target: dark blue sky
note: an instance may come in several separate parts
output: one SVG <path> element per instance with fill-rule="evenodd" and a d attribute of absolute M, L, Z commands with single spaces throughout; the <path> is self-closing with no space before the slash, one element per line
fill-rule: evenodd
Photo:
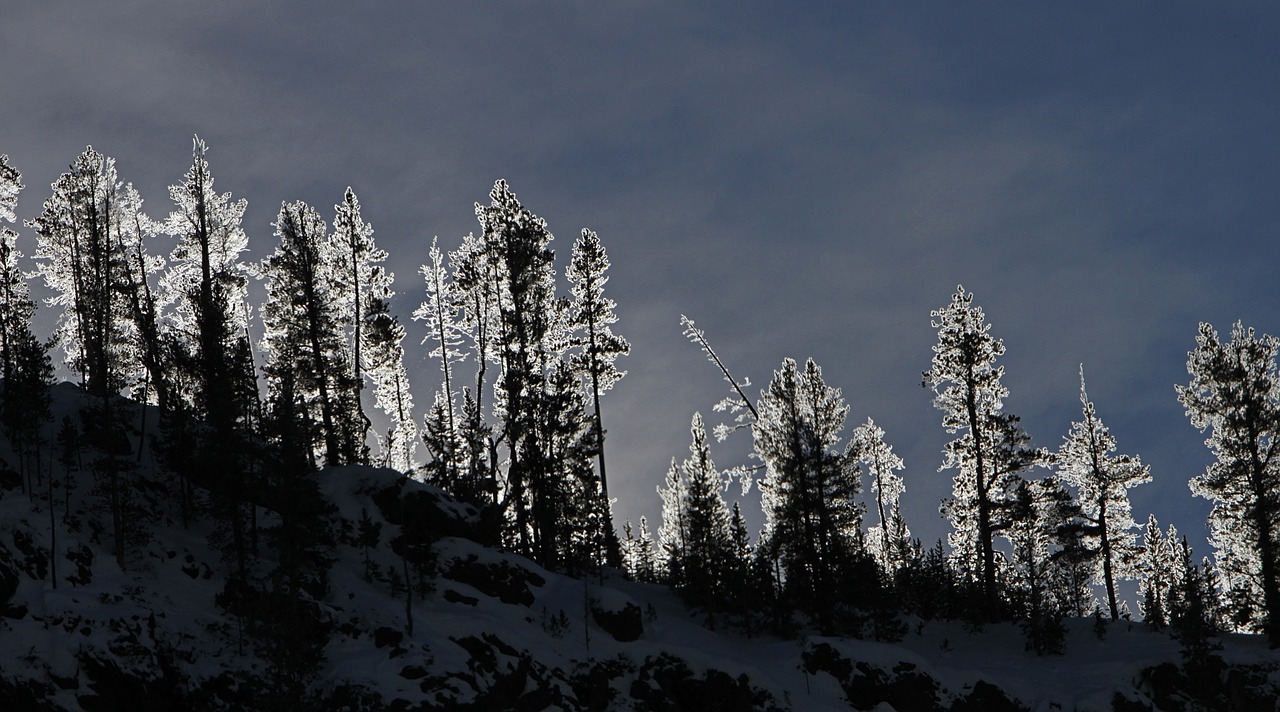
<path fill-rule="evenodd" d="M 950 490 L 950 473 L 937 473 L 945 436 L 920 380 L 934 339 L 928 316 L 963 281 L 1007 345 L 1008 404 L 1040 444 L 1055 449 L 1078 411 L 1076 372 L 1084 362 L 1092 396 L 1123 449 L 1151 463 L 1155 482 L 1134 492 L 1136 517 L 1151 512 L 1202 539 L 1207 502 L 1192 499 L 1186 485 L 1209 458 L 1174 397 L 1199 320 L 1227 330 L 1234 320 L 1280 334 L 1277 304 L 1280 70 L 1279 14 L 1264 4 L 1098 3 L 773 4 L 637 2 L 618 8 L 592 3 L 291 3 L 80 3 L 20 1 L 6 5 L 0 29 L 0 147 L 25 174 L 22 217 L 35 216 L 51 182 L 87 143 L 117 158 L 121 177 L 137 184 L 155 217 L 168 212 L 165 188 L 186 170 L 192 133 L 207 139 L 218 188 L 249 199 L 247 226 L 255 258 L 272 248 L 271 223 L 282 200 L 304 199 L 326 212 L 352 184 L 394 265 L 405 319 L 422 297 L 417 271 L 434 234 L 448 250 L 475 227 L 472 207 L 500 176 L 551 226 L 562 259 L 582 226 L 597 230 L 615 262 L 610 289 L 635 352 L 623 365 L 631 372 L 605 400 L 611 482 L 619 519 L 657 513 L 655 489 L 671 457 L 685 457 L 691 413 L 710 414 L 724 383 L 680 333 L 679 314 L 696 318 L 733 369 L 761 387 L 785 356 L 814 357 L 851 403 L 851 426 L 873 416 L 906 460 L 908 524 L 928 541 L 946 533 L 936 505 Z M 419 404 L 428 402 L 436 374 L 419 349 L 410 348 Z M 714 452 L 722 467 L 740 463 L 750 443 L 743 435 Z"/>

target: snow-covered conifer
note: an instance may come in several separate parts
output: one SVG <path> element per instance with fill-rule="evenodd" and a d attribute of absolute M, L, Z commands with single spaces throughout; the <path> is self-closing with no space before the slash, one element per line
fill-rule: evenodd
<path fill-rule="evenodd" d="M 606 252 L 596 233 L 584 228 L 573 246 L 572 258 L 566 272 L 572 287 L 571 323 L 581 332 L 580 345 L 581 350 L 574 359 L 575 366 L 587 376 L 591 392 L 596 439 L 599 444 L 598 460 L 602 491 L 608 498 L 608 485 L 603 444 L 604 436 L 599 397 L 625 375 L 614 363 L 619 356 L 629 353 L 630 346 L 626 339 L 613 333 L 611 326 L 617 322 L 616 303 L 604 295 L 604 287 L 609 278 L 606 273 L 610 265 Z"/>
<path fill-rule="evenodd" d="M 816 614 L 823 629 L 829 628 L 833 602 L 831 592 L 836 590 L 844 567 L 860 553 L 862 506 L 856 501 L 861 488 L 856 465 L 848 455 L 836 450 L 849 408 L 837 388 L 827 386 L 816 363 L 809 359 L 802 370 L 788 357 L 765 390 L 756 409 L 758 416 L 752 429 L 756 454 L 766 467 L 761 486 L 765 525 L 761 540 L 768 545 L 770 557 L 780 561 L 787 594 L 794 597 L 800 609 Z"/>
<path fill-rule="evenodd" d="M 1025 599 L 1024 615 L 1031 620 L 1061 609 L 1060 598 L 1053 589 L 1052 559 L 1061 546 L 1061 534 L 1080 514 L 1070 495 L 1056 477 L 1049 475 L 1039 480 L 1020 480 L 1010 494 L 1008 511 L 1009 517 L 1007 528 L 1002 532 L 1012 545 L 1013 561 L 1017 567 L 1013 574 L 1015 584 Z"/>
<path fill-rule="evenodd" d="M 7 163 L 9 157 L 0 155 L 0 362 L 3 366 L 0 370 L 0 420 L 19 458 L 18 469 L 26 482 L 31 455 L 39 446 L 41 428 L 49 413 L 49 390 L 53 371 L 47 345 L 36 338 L 30 327 L 36 308 L 19 261 L 23 254 L 16 248 L 17 233 L 3 223 L 15 221 L 13 210 L 17 193 L 21 189 L 20 174 Z M 49 508 L 53 509 L 52 494 Z"/>
<path fill-rule="evenodd" d="M 647 519 L 642 516 L 637 531 L 628 520 L 624 525 L 624 538 L 622 542 L 623 563 L 626 572 L 634 580 L 644 582 L 656 582 L 657 570 L 654 549 L 654 542 L 648 528 Z"/>
<path fill-rule="evenodd" d="M 981 582 L 988 617 L 998 617 L 999 605 L 994 538 L 1007 523 L 1008 498 L 1020 481 L 1018 473 L 1045 459 L 1045 453 L 1029 447 L 1029 439 L 1016 418 L 1002 409 L 1008 392 L 1001 382 L 1004 368 L 995 362 L 1006 351 L 1002 341 L 992 337 L 982 309 L 973 304 L 973 296 L 961 287 L 952 295 L 950 304 L 931 313 L 931 325 L 939 331 L 931 369 L 924 373 L 923 385 L 934 389 L 934 406 L 943 413 L 942 425 L 948 433 L 960 436 L 946 445 L 943 469 L 953 469 L 953 498 L 943 503 L 942 510 L 954 527 L 949 539 L 962 568 Z"/>
<path fill-rule="evenodd" d="M 194 392 L 185 395 L 200 417 L 216 428 L 228 432 L 247 419 L 252 406 L 241 395 L 251 389 L 243 382 L 247 366 L 238 360 L 249 353 L 247 290 L 250 268 L 240 258 L 247 249 L 247 237 L 241 224 L 247 203 L 244 199 L 233 200 L 230 193 L 216 193 L 207 156 L 208 146 L 197 137 L 193 141 L 192 163 L 180 182 L 168 187 L 174 209 L 163 223 L 161 231 L 176 238 L 162 282 L 162 302 L 176 305 L 169 316 L 174 343 L 182 354 L 177 361 L 191 372 L 185 378 L 194 385 Z"/>
<path fill-rule="evenodd" d="M 88 147 L 53 184 L 53 195 L 45 201 L 42 215 L 28 223 L 39 235 L 35 257 L 46 285 L 55 292 L 49 303 L 62 308 L 57 334 L 73 370 L 79 373 L 88 391 L 101 398 L 117 392 L 125 386 L 133 349 L 122 293 L 115 286 L 123 282 L 124 258 L 111 232 L 118 227 L 120 187 L 114 160 Z"/>
<path fill-rule="evenodd" d="M 402 343 L 406 330 L 389 310 L 388 302 L 380 297 L 372 297 L 366 306 L 364 322 L 360 337 L 364 344 L 360 357 L 364 362 L 363 372 L 373 384 L 375 404 L 389 419 L 388 433 L 383 446 L 383 460 L 388 467 L 405 473 L 414 468 L 414 452 L 417 445 L 418 431 L 414 418 L 414 403 L 404 362 L 404 351 Z"/>
<path fill-rule="evenodd" d="M 1144 526 L 1142 547 L 1138 553 L 1136 568 L 1139 574 L 1140 611 L 1148 625 L 1158 629 L 1167 624 L 1171 589 L 1178 583 L 1174 578 L 1177 557 L 1171 542 L 1176 539 L 1176 529 L 1170 528 L 1170 536 L 1166 536 L 1152 513 Z"/>
<path fill-rule="evenodd" d="M 263 307 L 268 384 L 272 403 L 279 407 L 288 390 L 302 409 L 308 414 L 304 421 L 320 424 L 314 436 L 328 465 L 364 462 L 368 451 L 361 437 L 365 430 L 356 402 L 358 395 L 350 369 L 350 357 L 340 330 L 338 293 L 331 244 L 325 239 L 326 224 L 315 210 L 301 201 L 282 205 L 275 227 L 281 242 L 260 268 L 268 281 L 268 301 Z"/>
<path fill-rule="evenodd" d="M 1238 322 L 1233 327 L 1230 342 L 1223 342 L 1212 325 L 1201 323 L 1197 337 L 1197 348 L 1189 353 L 1187 367 L 1192 379 L 1188 385 L 1176 387 L 1179 399 L 1194 427 L 1210 433 L 1206 443 L 1216 458 L 1203 474 L 1190 480 L 1192 492 L 1214 502 L 1209 524 L 1222 575 L 1233 591 L 1239 589 L 1245 601 L 1262 602 L 1250 624 L 1265 631 L 1272 647 L 1280 646 L 1280 497 L 1280 379 L 1276 361 L 1280 340 L 1270 335 L 1258 335 Z"/>
<path fill-rule="evenodd" d="M 729 511 L 722 496 L 723 481 L 711 458 L 704 423 L 700 413 L 695 413 L 691 423 L 690 457 L 681 464 L 681 498 L 677 518 L 682 528 L 682 544 L 675 555 L 684 559 L 673 563 L 672 569 L 683 572 L 680 586 L 691 599 L 700 603 L 710 603 L 718 593 L 733 563 L 734 557 Z"/>
<path fill-rule="evenodd" d="M 905 564 L 910 537 L 900 506 L 900 497 L 905 488 L 902 477 L 896 473 L 904 468 L 903 461 L 884 440 L 885 431 L 868 418 L 867 422 L 853 430 L 847 449 L 855 464 L 866 467 L 870 478 L 870 486 L 875 495 L 875 503 L 879 523 L 868 528 L 867 537 L 868 549 L 884 572 L 890 576 Z"/>
<path fill-rule="evenodd" d="M 1151 481 L 1149 467 L 1142 464 L 1139 457 L 1115 454 L 1116 439 L 1098 417 L 1093 402 L 1089 400 L 1085 387 L 1083 366 L 1080 372 L 1081 387 L 1080 396 L 1083 419 L 1072 424 L 1057 457 L 1057 469 L 1064 482 L 1077 488 L 1081 513 L 1087 523 L 1084 529 L 1086 546 L 1096 553 L 1094 582 L 1104 587 L 1112 620 L 1119 618 L 1116 581 L 1133 577 L 1132 564 L 1137 552 L 1136 533 L 1138 526 L 1133 519 L 1127 489 Z"/>
<path fill-rule="evenodd" d="M 30 296 L 28 284 L 19 262 L 22 256 L 16 245 L 18 234 L 7 225 L 16 221 L 15 209 L 17 196 L 23 187 L 20 173 L 10 165 L 8 155 L 0 155 L 0 360 L 2 364 L 0 375 L 4 380 L 3 387 L 7 389 L 12 379 L 21 337 L 18 332 L 28 329 L 36 307 Z"/>
<path fill-rule="evenodd" d="M 535 539 L 539 544 L 539 561 L 548 566 L 566 565 L 571 571 L 596 570 L 607 558 L 607 524 L 610 520 L 609 503 L 603 496 L 598 478 L 591 464 L 597 448 L 577 374 L 563 361 L 556 361 L 547 375 L 545 383 L 530 402 L 535 415 L 531 422 L 535 431 L 528 441 L 530 447 L 526 455 L 531 466 L 529 471 L 538 475 L 529 480 L 530 514 Z"/>
<path fill-rule="evenodd" d="M 439 360 L 442 379 L 442 385 L 438 400 L 441 406 L 442 425 L 448 433 L 448 441 L 453 442 L 459 438 L 459 420 L 456 410 L 456 396 L 452 379 L 453 363 L 461 359 L 462 328 L 459 319 L 459 304 L 462 298 L 449 279 L 442 254 L 438 247 L 437 241 L 434 237 L 429 253 L 429 262 L 419 268 L 425 280 L 426 298 L 413 313 L 414 320 L 426 321 L 427 331 L 424 342 L 432 341 L 434 345 L 428 356 Z M 435 454 L 439 461 L 438 467 L 448 480 L 457 482 L 462 476 L 465 465 L 459 460 L 460 450 L 449 449 Z"/>
<path fill-rule="evenodd" d="M 156 393 L 155 401 L 164 412 L 171 408 L 171 360 L 161 322 L 163 305 L 157 290 L 153 284 L 154 278 L 165 266 L 165 258 L 150 254 L 147 244 L 157 231 L 157 225 L 142 212 L 142 199 L 131 183 L 122 189 L 120 196 L 120 222 L 115 234 L 124 263 L 123 275 L 124 281 L 119 287 L 124 295 L 128 310 L 127 317 L 133 324 L 132 332 L 135 339 L 135 350 L 144 391 Z M 151 397 L 146 392 L 139 394 L 138 400 L 149 401 Z"/>
<path fill-rule="evenodd" d="M 343 305 L 339 311 L 339 320 L 351 333 L 350 344 L 353 376 L 362 382 L 362 322 L 365 318 L 371 297 L 388 299 L 393 276 L 379 265 L 387 259 L 387 253 L 375 245 L 373 238 L 373 228 L 363 220 L 359 201 L 352 188 L 347 187 L 342 202 L 335 205 L 335 216 L 331 236 L 336 261 L 334 279 L 338 302 Z"/>
<path fill-rule="evenodd" d="M 658 491 L 661 504 L 661 521 L 658 531 L 658 545 L 662 554 L 661 561 L 666 583 L 674 587 L 683 586 L 685 579 L 684 564 L 687 560 L 687 529 L 684 517 L 685 484 L 683 475 L 674 457 Z"/>
<path fill-rule="evenodd" d="M 24 186 L 21 181 L 21 172 L 11 165 L 9 155 L 0 153 L 0 223 L 13 223 L 17 222 L 16 211 L 17 198 Z M 11 228 L 0 226 L 0 230 L 11 232 Z"/>
<path fill-rule="evenodd" d="M 576 430 L 591 425 L 580 405 L 580 389 L 577 403 L 559 384 L 571 330 L 566 303 L 556 297 L 551 236 L 545 221 L 523 206 L 505 181 L 499 180 L 490 193 L 490 206 L 476 205 L 476 215 L 483 229 L 482 237 L 468 248 L 471 275 L 456 275 L 458 288 L 480 300 L 480 312 L 466 319 L 477 328 L 493 329 L 477 339 L 499 364 L 493 411 L 498 419 L 507 458 L 502 506 L 511 523 L 509 530 L 511 546 L 550 565 L 554 562 L 543 558 L 558 552 L 556 500 L 542 497 L 539 493 L 557 491 L 556 481 L 567 476 L 582 479 L 564 468 L 575 468 L 589 442 L 590 456 L 595 456 L 595 439 L 583 440 Z M 487 287 L 471 282 L 474 278 L 487 282 Z M 565 443 L 576 443 L 566 451 Z"/>

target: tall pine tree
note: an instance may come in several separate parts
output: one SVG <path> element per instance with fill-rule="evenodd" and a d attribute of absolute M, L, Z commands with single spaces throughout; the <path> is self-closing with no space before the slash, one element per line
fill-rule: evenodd
<path fill-rule="evenodd" d="M 22 256 L 16 245 L 18 234 L 6 224 L 16 222 L 16 199 L 23 187 L 19 171 L 10 165 L 8 155 L 0 155 L 0 375 L 5 395 L 13 377 L 21 340 L 20 331 L 28 328 L 36 307 L 30 296 L 28 285 L 19 263 Z"/>
<path fill-rule="evenodd" d="M 884 572 L 890 577 L 906 563 L 910 544 L 910 534 L 901 511 L 899 501 L 905 487 L 902 477 L 896 473 L 904 468 L 903 461 L 884 440 L 885 431 L 868 418 L 867 422 L 854 430 L 847 449 L 856 464 L 866 466 L 870 479 L 870 486 L 875 495 L 878 523 L 869 528 L 867 534 L 868 548 Z"/>
<path fill-rule="evenodd" d="M 1151 481 L 1149 469 L 1136 457 L 1114 454 L 1117 440 L 1097 416 L 1093 402 L 1089 400 L 1085 387 L 1083 366 L 1080 373 L 1081 387 L 1082 420 L 1074 423 L 1058 453 L 1057 469 L 1064 482 L 1078 489 L 1081 513 L 1085 520 L 1085 545 L 1095 553 L 1095 583 L 1104 586 L 1110 614 L 1113 620 L 1120 618 L 1115 580 L 1133 577 L 1132 565 L 1137 551 L 1136 534 L 1137 524 L 1133 519 L 1127 489 Z"/>
<path fill-rule="evenodd" d="M 604 295 L 604 287 L 609 278 L 606 272 L 611 265 L 603 246 L 595 232 L 584 228 L 579 238 L 575 241 L 567 274 L 571 285 L 572 301 L 570 321 L 577 331 L 580 351 L 574 359 L 575 366 L 586 375 L 592 401 L 595 437 L 598 447 L 598 463 L 602 494 L 607 501 L 609 495 L 604 448 L 604 431 L 600 403 L 601 394 L 607 391 L 626 374 L 613 364 L 619 356 L 629 353 L 630 346 L 626 339 L 613 333 L 611 326 L 617 322 L 616 303 Z M 617 544 L 611 521 L 606 524 L 612 550 L 616 550 Z"/>
<path fill-rule="evenodd" d="M 973 296 L 959 286 L 948 306 L 932 312 L 932 325 L 939 332 L 931 370 L 924 373 L 923 385 L 934 389 L 934 406 L 943 413 L 942 425 L 948 433 L 960 436 L 946 445 L 943 469 L 953 469 L 953 499 L 944 502 L 943 509 L 954 527 L 949 540 L 965 570 L 981 582 L 987 618 L 998 619 L 1000 609 L 996 565 L 995 536 L 1008 527 L 1009 497 L 1020 481 L 1019 473 L 1044 459 L 1044 454 L 1029 447 L 1029 437 L 1021 428 L 1016 417 L 1002 410 L 1008 392 L 1001 382 L 1004 368 L 995 362 L 1006 352 L 1002 341 L 992 337 L 982 309 L 973 304 Z"/>
<path fill-rule="evenodd" d="M 394 277 L 381 266 L 388 254 L 374 244 L 372 227 L 363 220 L 359 201 L 352 188 L 347 187 L 342 202 L 335 205 L 334 228 L 330 238 L 336 264 L 334 266 L 335 298 L 345 306 L 340 309 L 338 318 L 348 336 L 348 350 L 351 355 L 352 376 L 357 393 L 355 403 L 360 421 L 365 426 L 359 438 L 363 443 L 370 423 L 363 410 L 359 393 L 364 387 L 364 351 L 366 323 L 374 312 L 375 300 L 388 301 L 391 295 L 390 286 Z"/>
<path fill-rule="evenodd" d="M 703 605 L 711 604 L 726 593 L 724 589 L 735 559 L 729 511 L 722 497 L 722 479 L 711 458 L 706 432 L 701 414 L 694 414 L 691 425 L 690 457 L 682 463 L 676 491 L 671 493 L 671 503 L 676 511 L 664 511 L 664 531 L 678 532 L 679 544 L 668 548 L 668 571 L 679 572 L 679 579 L 673 582 L 691 601 Z M 675 516 L 675 527 L 667 527 L 668 516 Z"/>
<path fill-rule="evenodd" d="M 862 506 L 856 501 L 861 488 L 857 468 L 850 456 L 836 450 L 849 408 L 836 388 L 826 386 L 819 366 L 810 359 L 801 370 L 793 359 L 786 359 L 764 392 L 755 410 L 760 414 L 753 427 L 755 452 L 767 469 L 760 483 L 765 523 L 760 545 L 782 566 L 784 594 L 801 610 L 816 615 L 820 627 L 829 634 L 840 580 L 861 551 Z"/>
<path fill-rule="evenodd" d="M 127 310 L 117 285 L 126 282 L 124 255 L 112 234 L 120 219 L 120 185 L 113 160 L 88 147 L 53 184 L 53 195 L 45 202 L 42 214 L 29 223 L 39 236 L 35 258 L 46 285 L 55 292 L 51 303 L 62 308 L 56 337 L 66 351 L 70 365 L 90 393 L 103 399 L 124 388 L 131 361 L 132 341 L 128 333 Z"/>
<path fill-rule="evenodd" d="M 335 256 L 326 237 L 326 224 L 315 210 L 301 201 L 282 205 L 275 227 L 281 242 L 260 268 L 268 279 L 268 300 L 264 308 L 266 366 L 271 406 L 294 410 L 315 444 L 307 454 L 310 461 L 318 450 L 328 466 L 365 462 L 368 450 L 360 436 L 365 432 L 358 406 L 358 393 L 341 329 Z"/>
<path fill-rule="evenodd" d="M 1224 569 L 1234 569 L 1263 605 L 1254 623 L 1266 632 L 1271 648 L 1280 647 L 1280 573 L 1277 569 L 1280 545 L 1280 452 L 1280 380 L 1276 360 L 1280 338 L 1258 334 L 1236 322 L 1229 342 L 1223 342 L 1211 324 L 1200 324 L 1196 349 L 1189 353 L 1187 367 L 1192 381 L 1176 390 L 1193 426 L 1210 434 L 1206 443 L 1216 458 L 1205 473 L 1190 480 L 1193 493 L 1215 502 L 1209 522 L 1218 558 Z"/>

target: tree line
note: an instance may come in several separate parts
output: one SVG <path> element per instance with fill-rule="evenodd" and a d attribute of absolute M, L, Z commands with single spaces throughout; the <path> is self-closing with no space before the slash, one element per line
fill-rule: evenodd
<path fill-rule="evenodd" d="M 946 305 L 930 314 L 937 336 L 931 367 L 922 377 L 949 436 L 940 470 L 952 471 L 952 496 L 941 503 L 940 512 L 952 527 L 946 541 L 927 549 L 911 534 L 900 507 L 904 465 L 872 419 L 854 428 L 841 444 L 849 406 L 813 361 L 785 360 L 754 404 L 696 324 L 684 318 L 686 333 L 732 387 L 730 395 L 716 410 L 728 410 L 733 423 L 716 428 L 721 439 L 744 427 L 752 433 L 756 466 L 728 469 L 729 476 L 756 477 L 765 521 L 753 544 L 746 535 L 737 505 L 729 509 L 722 495 L 724 476 L 713 468 L 702 416 L 693 417 L 691 459 L 672 464 L 660 490 L 663 516 L 656 541 L 646 522 L 624 524 L 626 561 L 632 577 L 671 583 L 714 615 L 787 631 L 800 611 L 823 632 L 903 633 L 891 620 L 902 613 L 983 622 L 1020 621 L 1030 646 L 1041 653 L 1060 649 L 1064 618 L 1131 619 L 1134 614 L 1117 591 L 1120 581 L 1137 581 L 1140 616 L 1155 629 L 1169 626 L 1199 650 L 1213 634 L 1225 631 L 1262 632 L 1274 647 L 1280 644 L 1275 551 L 1280 472 L 1276 449 L 1280 425 L 1280 379 L 1276 359 L 1280 340 L 1236 324 L 1226 342 L 1210 324 L 1202 324 L 1187 365 L 1191 380 L 1175 390 L 1193 426 L 1206 432 L 1215 463 L 1189 483 L 1194 493 L 1215 503 L 1209 522 L 1214 555 L 1196 562 L 1187 539 L 1172 526 L 1162 530 L 1153 513 L 1142 528 L 1134 519 L 1127 490 L 1152 480 L 1139 456 L 1122 454 L 1087 391 L 1083 366 L 1080 370 L 1080 415 L 1055 451 L 1033 445 L 1019 418 L 1005 407 L 1010 393 L 1002 383 L 1004 346 L 970 293 L 959 287 Z M 860 496 L 864 481 L 870 488 L 871 524 Z"/>
<path fill-rule="evenodd" d="M 941 468 L 953 472 L 953 493 L 939 508 L 952 532 L 930 548 L 912 536 L 901 507 L 904 464 L 871 418 L 845 434 L 850 407 L 814 361 L 786 360 L 754 400 L 692 320 L 683 319 L 685 333 L 728 381 L 730 423 L 713 429 L 719 439 L 743 429 L 753 438 L 755 465 L 719 469 L 712 460 L 706 422 L 694 414 L 688 458 L 673 461 L 659 488 L 663 515 L 655 536 L 646 519 L 615 532 L 608 491 L 601 398 L 624 374 L 615 363 L 631 346 L 613 331 L 616 304 L 604 294 L 610 263 L 598 235 L 585 228 L 573 243 L 562 290 L 546 222 L 523 205 L 503 180 L 475 207 L 479 228 L 447 254 L 433 241 L 421 270 L 424 300 L 411 316 L 423 322 L 440 382 L 424 414 L 417 414 L 404 362 L 404 326 L 390 308 L 394 281 L 350 187 L 333 207 L 332 222 L 304 201 L 282 203 L 274 225 L 277 245 L 260 263 L 246 263 L 245 201 L 215 190 L 204 142 L 195 139 L 190 168 L 170 189 L 168 215 L 148 217 L 136 190 L 117 176 L 114 160 L 88 147 L 54 183 L 40 214 L 24 223 L 35 233 L 35 266 L 59 312 L 56 332 L 45 342 L 30 332 L 35 310 L 19 260 L 16 206 L 22 175 L 0 157 L 0 352 L 4 425 L 21 458 L 72 460 L 82 441 L 102 455 L 89 465 L 113 521 L 113 554 L 127 568 L 131 537 L 143 537 L 138 468 L 145 440 L 173 474 L 165 484 L 184 525 L 205 517 L 219 525 L 233 578 L 227 603 L 318 600 L 325 591 L 326 512 L 310 474 L 322 466 L 382 464 L 438 485 L 480 512 L 482 538 L 567 573 L 586 574 L 610 565 L 637 579 L 669 583 L 716 621 L 786 631 L 799 615 L 824 633 L 899 635 L 904 615 L 1021 622 L 1036 650 L 1053 650 L 1066 616 L 1130 617 L 1118 583 L 1137 580 L 1141 616 L 1152 626 L 1172 625 L 1189 637 L 1225 630 L 1258 631 L 1280 646 L 1280 583 L 1276 569 L 1280 484 L 1275 445 L 1280 422 L 1279 340 L 1235 324 L 1228 342 L 1203 324 L 1177 396 L 1216 458 L 1191 490 L 1215 503 L 1209 522 L 1215 555 L 1196 561 L 1185 538 L 1150 517 L 1142 528 L 1133 517 L 1127 491 L 1152 479 L 1140 457 L 1121 454 L 1080 379 L 1081 414 L 1056 450 L 1037 447 L 1009 409 L 1000 360 L 1005 350 L 970 293 L 960 287 L 931 317 L 938 339 L 923 380 L 950 436 Z M 64 422 L 55 443 L 41 440 L 56 347 L 97 406 L 81 423 Z M 765 524 L 754 537 L 723 492 L 735 477 L 758 491 Z M 266 301 L 255 309 L 247 295 L 253 280 L 265 284 Z M 276 554 L 272 569 L 263 570 L 260 538 Z M 375 433 L 369 405 L 388 427 Z M 129 409 L 121 394 L 153 408 Z M 142 434 L 133 453 L 128 431 Z"/>
<path fill-rule="evenodd" d="M 39 215 L 24 222 L 34 236 L 34 272 L 23 272 L 15 209 L 23 180 L 6 156 L 0 159 L 0 345 L 3 420 L 30 495 L 45 485 L 52 526 L 56 485 L 67 495 L 64 516 L 74 520 L 69 494 L 76 471 L 91 473 L 95 498 L 109 514 L 111 549 L 120 568 L 129 570 L 154 524 L 172 510 L 183 527 L 211 522 L 228 568 L 228 586 L 218 601 L 262 635 L 293 687 L 323 649 L 324 627 L 315 604 L 325 596 L 331 547 L 340 533 L 312 475 L 319 467 L 384 465 L 440 486 L 480 511 L 480 538 L 531 557 L 550 568 L 581 573 L 621 559 L 605 486 L 601 398 L 623 374 L 613 363 L 630 345 L 612 332 L 615 305 L 604 293 L 610 263 L 598 235 L 585 229 L 571 247 L 567 296 L 559 289 L 547 223 L 522 206 L 504 181 L 494 184 L 489 205 L 475 205 L 480 228 L 447 256 L 433 243 L 422 271 L 424 300 L 412 317 L 424 321 L 442 379 L 424 415 L 416 406 L 405 365 L 404 326 L 392 310 L 393 280 L 354 190 L 347 188 L 328 219 L 304 201 L 284 202 L 273 225 L 277 245 L 261 262 L 246 261 L 245 200 L 215 189 L 206 143 L 196 138 L 189 169 L 170 189 L 167 215 L 151 217 L 134 187 L 120 178 L 114 160 L 89 146 L 54 183 Z M 93 404 L 79 419 L 67 417 L 54 439 L 45 435 L 56 349 Z M 429 589 L 424 542 L 401 542 L 404 572 L 387 572 L 390 586 L 411 597 L 413 559 L 419 595 Z M 55 333 L 43 341 L 30 331 L 36 308 L 25 279 L 42 278 L 58 316 Z M 265 286 L 265 303 L 251 305 L 248 294 L 255 280 Z M 142 465 L 158 459 L 161 478 Z M 375 433 L 372 408 L 387 427 Z M 475 364 L 473 379 L 462 372 L 468 358 Z M 54 460 L 64 465 L 61 478 L 54 478 Z M 155 508 L 157 491 L 171 507 Z"/>

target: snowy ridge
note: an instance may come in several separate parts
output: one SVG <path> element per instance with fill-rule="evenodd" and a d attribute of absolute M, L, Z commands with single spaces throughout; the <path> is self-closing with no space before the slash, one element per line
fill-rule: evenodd
<path fill-rule="evenodd" d="M 1269 708 L 1280 687 L 1280 656 L 1259 637 L 1226 636 L 1213 672 L 1221 686 L 1207 689 L 1181 661 L 1178 641 L 1129 622 L 1096 626 L 1092 620 L 1068 620 L 1064 655 L 1039 657 L 1025 651 L 1025 636 L 1013 623 L 976 628 L 962 623 L 908 620 L 904 638 L 889 642 L 798 635 L 793 639 L 751 636 L 689 606 L 666 586 L 628 581 L 611 571 L 584 579 L 562 575 L 474 540 L 478 513 L 439 490 L 390 470 L 355 466 L 325 470 L 314 476 L 327 503 L 334 537 L 326 596 L 314 604 L 324 628 L 323 659 L 305 678 L 305 695 L 294 709 L 799 709 L 1210 709 L 1218 702 L 1237 708 Z M 269 646 L 226 602 L 230 564 L 216 544 L 226 538 L 207 518 L 183 526 L 172 506 L 146 494 L 165 486 L 167 474 L 147 455 L 136 472 L 136 491 L 149 512 L 149 536 L 130 551 L 122 570 L 111 553 L 111 520 L 102 512 L 92 473 L 81 471 L 69 492 L 54 488 L 54 521 L 51 527 L 46 482 L 33 478 L 29 496 L 11 464 L 0 497 L 0 709 L 261 709 L 286 702 L 273 696 L 274 665 Z M 78 388 L 55 388 L 54 422 L 86 405 Z M 258 517 L 265 530 L 273 515 L 264 509 Z"/>

